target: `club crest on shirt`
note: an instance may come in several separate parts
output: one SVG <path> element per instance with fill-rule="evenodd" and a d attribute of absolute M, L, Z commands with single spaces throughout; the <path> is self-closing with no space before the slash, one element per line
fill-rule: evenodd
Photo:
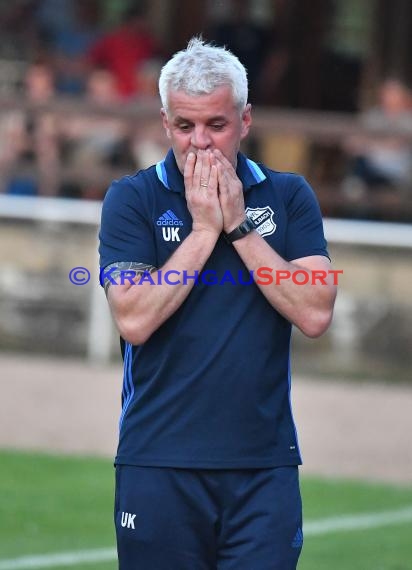
<path fill-rule="evenodd" d="M 263 237 L 268 236 L 274 233 L 277 227 L 274 221 L 274 212 L 270 206 L 255 208 L 246 207 L 246 213 L 248 216 L 254 223 L 256 227 L 256 231 Z"/>

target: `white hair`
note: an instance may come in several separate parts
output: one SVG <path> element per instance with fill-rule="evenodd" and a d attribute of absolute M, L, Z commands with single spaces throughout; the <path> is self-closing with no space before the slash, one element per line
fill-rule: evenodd
<path fill-rule="evenodd" d="M 163 108 L 168 112 L 168 96 L 171 91 L 182 91 L 191 96 L 195 96 L 212 93 L 215 89 L 224 86 L 231 87 L 234 101 L 239 110 L 243 110 L 247 104 L 248 94 L 248 85 L 246 69 L 235 55 L 225 48 L 206 43 L 202 38 L 194 37 L 189 42 L 187 48 L 176 53 L 162 68 L 159 80 L 159 92 Z"/>

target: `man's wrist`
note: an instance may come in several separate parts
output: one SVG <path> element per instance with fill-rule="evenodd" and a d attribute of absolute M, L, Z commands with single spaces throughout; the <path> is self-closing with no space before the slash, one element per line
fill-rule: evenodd
<path fill-rule="evenodd" d="M 212 229 L 200 228 L 193 228 L 190 234 L 191 238 L 194 242 L 199 244 L 203 247 L 211 248 L 212 250 L 219 238 L 220 232 Z"/>

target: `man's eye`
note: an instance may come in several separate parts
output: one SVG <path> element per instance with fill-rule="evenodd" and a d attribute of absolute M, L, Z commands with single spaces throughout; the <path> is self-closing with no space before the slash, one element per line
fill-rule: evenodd
<path fill-rule="evenodd" d="M 186 124 L 180 124 L 179 127 L 180 130 L 184 132 L 188 132 L 190 129 L 190 125 Z"/>
<path fill-rule="evenodd" d="M 216 123 L 211 125 L 212 129 L 218 131 L 223 130 L 223 129 L 225 125 L 221 123 Z"/>

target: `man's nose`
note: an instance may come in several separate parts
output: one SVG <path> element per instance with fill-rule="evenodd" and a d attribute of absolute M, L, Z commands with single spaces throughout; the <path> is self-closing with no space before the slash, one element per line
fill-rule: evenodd
<path fill-rule="evenodd" d="M 205 150 L 211 147 L 212 142 L 206 128 L 200 127 L 198 128 L 194 128 L 192 132 L 192 138 L 191 142 L 192 146 L 198 149 Z"/>

